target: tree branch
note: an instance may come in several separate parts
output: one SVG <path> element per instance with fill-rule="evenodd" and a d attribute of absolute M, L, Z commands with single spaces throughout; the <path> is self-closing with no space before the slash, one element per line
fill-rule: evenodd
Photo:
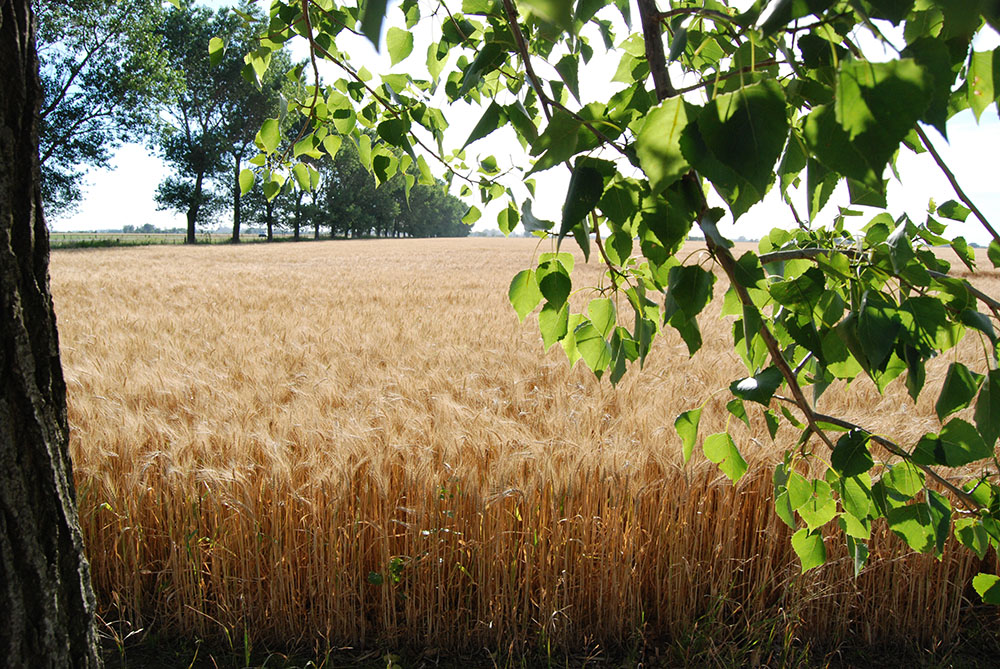
<path fill-rule="evenodd" d="M 525 71 L 529 78 L 531 84 L 542 104 L 542 108 L 547 120 L 551 120 L 551 112 L 549 108 L 550 99 L 545 95 L 538 78 L 533 69 L 527 47 L 517 19 L 517 12 L 512 0 L 503 0 L 503 4 L 509 25 L 519 52 L 525 67 Z"/>
<path fill-rule="evenodd" d="M 954 174 L 937 151 L 926 134 L 918 123 L 915 127 L 917 133 L 926 149 L 930 152 L 933 158 L 941 170 L 946 176 L 959 198 L 977 217 L 996 242 L 1000 244 L 1000 234 L 994 229 L 986 218 L 979 209 L 966 194 L 958 183 Z"/>
<path fill-rule="evenodd" d="M 953 494 L 970 510 L 979 510 L 980 506 L 970 495 L 937 473 L 932 467 L 912 462 L 912 456 L 904 448 L 892 441 L 879 435 L 872 433 L 861 426 L 840 418 L 818 413 L 813 414 L 817 420 L 850 430 L 859 430 L 869 435 L 870 439 L 884 447 L 891 453 L 910 462 Z M 776 395 L 773 398 L 793 404 L 798 404 L 793 399 Z"/>

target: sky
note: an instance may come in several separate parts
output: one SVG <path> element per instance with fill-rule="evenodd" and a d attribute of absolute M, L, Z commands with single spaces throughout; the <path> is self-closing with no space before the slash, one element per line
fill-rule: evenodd
<path fill-rule="evenodd" d="M 88 173 L 84 199 L 75 214 L 48 220 L 54 231 L 121 229 L 125 225 L 141 226 L 148 223 L 160 228 L 184 227 L 185 220 L 182 214 L 157 210 L 154 197 L 157 186 L 170 170 L 147 146 L 127 143 L 117 152 L 108 170 L 92 170 Z M 991 221 L 1000 221 L 1000 181 L 991 167 L 1000 155 L 1000 120 L 994 105 L 977 122 L 968 110 L 949 120 L 947 141 L 931 128 L 926 130 L 969 196 Z M 931 198 L 940 203 L 956 197 L 949 184 L 928 153 L 916 155 L 904 148 L 897 164 L 902 181 L 890 178 L 888 195 L 890 212 L 896 215 L 906 212 L 913 220 L 922 221 Z M 789 227 L 795 224 L 774 190 L 736 223 L 724 221 L 720 228 L 725 235 L 757 238 L 775 227 Z M 339 47 L 373 72 L 402 71 L 420 64 L 431 36 L 418 25 L 415 29 L 416 44 L 411 58 L 391 69 L 387 54 L 378 54 L 366 39 L 354 38 Z M 557 167 L 537 176 L 539 192 L 553 195 L 539 198 L 532 207 L 537 217 L 559 221 L 562 201 L 568 183 L 569 171 Z M 607 84 L 617 66 L 618 55 L 607 57 L 596 56 L 581 74 L 581 97 L 584 101 L 607 99 L 613 91 Z M 502 129 L 469 147 L 469 154 L 495 155 L 501 164 L 527 164 L 510 130 Z M 482 112 L 468 104 L 444 111 L 451 125 L 448 136 L 451 148 L 462 144 Z M 948 236 L 963 235 L 972 243 L 987 243 L 988 235 L 971 216 L 967 223 L 950 226 Z M 817 220 L 828 221 L 841 205 L 848 205 L 846 188 L 840 188 Z M 475 229 L 496 228 L 495 220 L 500 204 L 486 208 Z M 342 76 L 331 63 L 323 63 L 322 75 L 329 80 Z M 304 47 L 293 47 L 293 57 L 305 58 Z M 804 195 L 799 193 L 798 211 L 805 212 Z M 871 214 L 856 218 L 860 226 L 874 214 L 874 209 Z M 527 193 L 515 183 L 515 191 L 519 198 Z M 996 43 L 996 36 L 987 34 L 983 39 Z M 993 48 L 994 44 L 977 44 L 977 48 Z M 623 28 L 617 31 L 619 38 L 626 33 Z M 227 3 L 215 0 L 215 6 Z"/>

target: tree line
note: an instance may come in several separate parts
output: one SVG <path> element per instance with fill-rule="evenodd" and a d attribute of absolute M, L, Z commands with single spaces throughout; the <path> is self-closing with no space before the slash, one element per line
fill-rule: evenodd
<path fill-rule="evenodd" d="M 187 242 L 194 243 L 196 230 L 230 219 L 235 243 L 246 225 L 265 229 L 270 240 L 276 229 L 292 231 L 294 238 L 467 236 L 470 227 L 461 221 L 468 207 L 448 192 L 447 183 L 420 173 L 415 164 L 376 184 L 355 140 L 344 139 L 334 160 L 311 160 L 313 182 L 308 189 L 291 179 L 265 194 L 265 183 L 240 183 L 263 147 L 258 131 L 266 119 L 276 119 L 284 137 L 295 138 L 301 122 L 287 105 L 306 86 L 301 64 L 296 67 L 286 49 L 268 54 L 269 72 L 259 79 L 245 55 L 256 50 L 254 23 L 262 18 L 255 4 L 246 0 L 236 7 L 216 10 L 187 5 L 180 9 L 140 0 L 79 0 L 69 3 L 36 3 L 41 81 L 43 93 L 39 132 L 42 199 L 50 215 L 71 212 L 83 198 L 82 184 L 88 168 L 107 168 L 116 148 L 125 142 L 144 142 L 170 167 L 170 174 L 157 186 L 157 207 L 185 214 Z M 381 142 L 377 135 L 370 134 L 371 147 Z M 402 159 L 400 150 L 391 150 L 397 160 Z"/>

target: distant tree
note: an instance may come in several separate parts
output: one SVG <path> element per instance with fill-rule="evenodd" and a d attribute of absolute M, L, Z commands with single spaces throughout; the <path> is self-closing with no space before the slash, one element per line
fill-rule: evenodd
<path fill-rule="evenodd" d="M 114 152 L 124 141 L 141 141 L 157 114 L 159 107 L 174 92 L 176 81 L 162 49 L 162 35 L 152 29 L 164 19 L 161 3 L 144 0 L 66 0 L 62 2 L 44 2 L 36 0 L 32 4 L 36 14 L 40 77 L 44 98 L 40 110 L 39 135 L 42 196 L 49 216 L 72 210 L 82 197 L 81 184 L 87 167 L 107 167 Z"/>
<path fill-rule="evenodd" d="M 165 109 L 157 139 L 161 154 L 173 169 L 173 174 L 161 183 L 156 197 L 162 207 L 183 212 L 187 218 L 187 243 L 194 243 L 196 226 L 206 222 L 223 209 L 227 193 L 231 196 L 234 214 L 234 241 L 238 239 L 240 223 L 239 180 L 242 161 L 264 119 L 277 114 L 280 101 L 275 83 L 288 59 L 280 50 L 273 54 L 275 76 L 260 87 L 254 85 L 243 57 L 253 37 L 246 20 L 233 10 L 221 8 L 216 14 L 200 6 L 168 11 L 160 29 L 169 61 L 182 75 L 182 90 Z M 236 165 L 232 180 L 224 178 L 227 163 Z M 240 10 L 246 17 L 256 12 L 252 5 L 244 3 Z M 222 34 L 230 41 L 224 49 Z M 230 186 L 219 188 L 219 181 Z"/>
<path fill-rule="evenodd" d="M 244 21 L 239 32 L 227 35 L 228 44 L 213 44 L 213 58 L 226 76 L 232 76 L 238 69 L 246 81 L 241 84 L 237 81 L 229 89 L 222 103 L 223 122 L 220 128 L 222 155 L 229 161 L 232 177 L 228 183 L 228 190 L 231 197 L 233 216 L 232 242 L 239 243 L 242 219 L 240 175 L 243 169 L 243 161 L 254 148 L 254 140 L 264 121 L 269 118 L 280 118 L 283 111 L 282 86 L 295 84 L 295 77 L 291 83 L 284 75 L 292 67 L 288 51 L 278 50 L 271 55 L 270 67 L 263 80 L 255 85 L 251 66 L 243 64 L 243 56 L 256 36 L 248 22 Z M 248 0 L 244 0 L 238 8 L 239 14 L 259 19 L 260 11 Z"/>

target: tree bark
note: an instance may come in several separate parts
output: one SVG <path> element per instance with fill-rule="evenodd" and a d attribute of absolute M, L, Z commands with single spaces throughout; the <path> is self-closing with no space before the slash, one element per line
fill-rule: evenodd
<path fill-rule="evenodd" d="M 268 242 L 273 241 L 273 203 L 270 201 L 266 201 L 265 204 L 266 230 L 266 238 Z"/>
<path fill-rule="evenodd" d="M 233 226 L 232 243 L 240 243 L 241 214 L 241 204 L 240 200 L 241 196 L 240 183 L 239 179 L 241 170 L 241 153 L 234 153 L 234 160 L 233 203 Z"/>
<path fill-rule="evenodd" d="M 94 624 L 95 602 L 78 519 L 68 449 L 68 427 L 65 395 L 48 274 L 49 247 L 39 188 L 37 117 L 41 99 L 30 0 L 0 0 L 0 291 L 0 538 L 0 655 L 5 667 L 100 667 Z"/>
<path fill-rule="evenodd" d="M 204 171 L 199 171 L 196 176 L 195 188 L 191 204 L 187 213 L 187 231 L 185 243 L 192 244 L 196 244 L 196 224 L 201 202 L 203 187 L 204 175 Z"/>

